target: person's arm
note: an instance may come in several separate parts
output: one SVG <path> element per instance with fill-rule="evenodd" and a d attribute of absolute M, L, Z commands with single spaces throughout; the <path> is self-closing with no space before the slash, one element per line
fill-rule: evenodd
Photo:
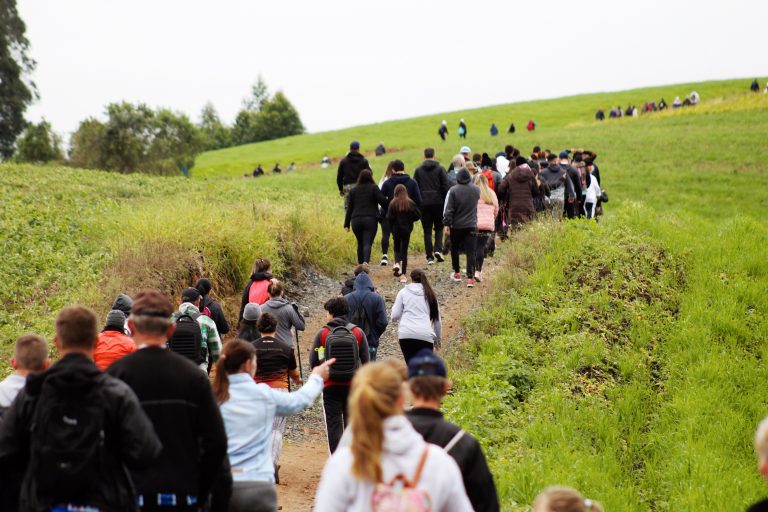
<path fill-rule="evenodd" d="M 16 467 L 23 468 L 26 464 L 26 460 L 29 449 L 29 420 L 28 413 L 30 408 L 26 407 L 26 390 L 22 389 L 10 406 L 4 413 L 0 422 L 0 467 Z"/>
<path fill-rule="evenodd" d="M 418 206 L 414 205 L 411 211 L 411 214 L 413 222 L 415 222 L 421 219 L 421 212 Z"/>
<path fill-rule="evenodd" d="M 345 512 L 350 510 L 355 498 L 355 485 L 350 470 L 351 458 L 347 449 L 338 449 L 325 464 L 316 494 L 313 512 Z"/>
<path fill-rule="evenodd" d="M 222 307 L 218 302 L 212 302 L 209 307 L 213 316 L 218 329 L 219 334 L 223 336 L 230 332 L 231 328 L 227 320 Z"/>
<path fill-rule="evenodd" d="M 301 314 L 299 313 L 297 304 L 291 304 L 291 322 L 293 327 L 298 331 L 304 331 L 306 327 L 305 321 Z"/>
<path fill-rule="evenodd" d="M 114 379 L 118 383 L 119 395 L 116 423 L 120 437 L 116 444 L 119 448 L 122 459 L 126 466 L 132 469 L 142 469 L 150 466 L 162 450 L 162 444 L 157 436 L 153 425 L 144 412 L 136 396 L 129 386 L 121 381 Z"/>
<path fill-rule="evenodd" d="M 318 375 L 313 373 L 302 387 L 298 390 L 291 393 L 284 393 L 277 390 L 270 389 L 270 396 L 274 402 L 276 407 L 276 414 L 280 416 L 287 416 L 297 414 L 310 406 L 323 389 L 323 378 Z"/>
<path fill-rule="evenodd" d="M 441 165 L 438 170 L 439 190 L 443 199 L 447 194 L 449 189 L 449 185 L 447 177 L 447 172 Z"/>
<path fill-rule="evenodd" d="M 386 197 L 378 187 L 374 190 L 374 195 L 375 199 L 378 204 L 382 209 L 386 209 L 387 207 L 387 201 Z"/>
<path fill-rule="evenodd" d="M 199 463 L 199 480 L 198 503 L 205 503 L 217 477 L 224 459 L 227 454 L 227 439 L 222 417 L 211 388 L 207 375 L 201 373 L 197 385 L 197 421 L 193 424 L 197 426 L 197 437 L 199 441 L 200 452 Z"/>
<path fill-rule="evenodd" d="M 412 197 L 413 200 L 417 206 L 421 206 L 422 198 L 419 185 L 414 181 L 412 180 L 410 184 L 411 188 L 410 193 L 412 193 L 414 197 Z"/>
<path fill-rule="evenodd" d="M 569 173 L 566 170 L 565 178 L 566 196 L 572 200 L 576 197 L 575 190 L 573 182 L 570 177 Z"/>
<path fill-rule="evenodd" d="M 396 213 L 391 203 L 387 209 L 386 218 L 390 223 L 394 223 L 396 219 Z"/>
<path fill-rule="evenodd" d="M 474 438 L 469 438 L 473 440 L 473 445 L 467 459 L 466 468 L 468 469 L 464 476 L 464 481 L 468 496 L 474 507 L 478 510 L 492 512 L 498 512 L 500 508 L 497 492 L 492 474 L 479 444 Z"/>
<path fill-rule="evenodd" d="M 344 170 L 346 159 L 346 157 L 340 161 L 337 172 L 337 184 L 339 193 L 343 195 L 343 180 Z"/>
<path fill-rule="evenodd" d="M 403 305 L 402 292 L 399 292 L 396 297 L 396 299 L 391 311 L 391 315 L 390 316 L 393 321 L 399 321 L 402 316 L 403 312 Z"/>
<path fill-rule="evenodd" d="M 452 225 L 454 212 L 454 195 L 450 189 L 447 195 L 444 208 L 444 215 L 443 222 L 444 226 L 449 227 L 449 229 Z"/>
<path fill-rule="evenodd" d="M 345 229 L 349 229 L 351 224 L 351 219 L 354 208 L 355 189 L 353 189 L 349 192 L 348 199 L 348 205 L 346 209 L 345 215 L 344 226 Z"/>
<path fill-rule="evenodd" d="M 218 361 L 222 348 L 222 342 L 215 324 L 212 319 L 206 317 L 202 318 L 208 318 L 208 330 L 207 343 L 209 354 L 213 362 Z"/>
<path fill-rule="evenodd" d="M 368 344 L 367 338 L 364 332 L 358 327 L 354 327 L 359 331 L 361 338 L 359 345 L 359 352 L 360 360 L 362 364 L 366 364 L 370 362 L 370 348 Z"/>
<path fill-rule="evenodd" d="M 388 324 L 387 314 L 386 310 L 386 306 L 383 297 L 377 295 L 377 298 L 374 311 L 375 311 L 374 318 L 374 329 L 376 333 L 379 337 L 384 333 Z"/>
<path fill-rule="evenodd" d="M 435 333 L 436 339 L 436 346 L 440 346 L 442 341 L 442 329 L 441 316 L 438 311 L 438 317 L 433 323 L 433 329 Z"/>

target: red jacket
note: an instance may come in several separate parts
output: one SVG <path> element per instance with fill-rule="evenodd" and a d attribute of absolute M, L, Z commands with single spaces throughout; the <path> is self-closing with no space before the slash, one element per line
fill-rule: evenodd
<path fill-rule="evenodd" d="M 136 351 L 136 346 L 133 339 L 121 332 L 117 331 L 109 330 L 99 333 L 94 353 L 94 361 L 96 365 L 101 371 L 105 371 L 112 363 L 119 359 Z"/>

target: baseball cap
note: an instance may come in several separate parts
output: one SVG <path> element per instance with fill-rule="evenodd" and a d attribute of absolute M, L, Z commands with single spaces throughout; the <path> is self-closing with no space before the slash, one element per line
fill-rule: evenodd
<path fill-rule="evenodd" d="M 559 158 L 569 158 L 569 153 L 566 151 L 561 151 L 559 154 Z"/>
<path fill-rule="evenodd" d="M 465 153 L 471 153 L 471 148 L 468 146 L 462 146 L 459 152 L 460 153 L 464 154 Z"/>
<path fill-rule="evenodd" d="M 182 302 L 195 302 L 201 295 L 198 289 L 192 287 L 188 287 L 183 290 L 181 296 Z"/>
<path fill-rule="evenodd" d="M 354 141 L 350 143 L 350 149 L 357 150 L 360 148 L 360 144 L 358 141 Z"/>
<path fill-rule="evenodd" d="M 447 371 L 443 360 L 432 351 L 428 349 L 423 349 L 412 357 L 408 364 L 408 378 L 427 376 L 447 377 Z"/>

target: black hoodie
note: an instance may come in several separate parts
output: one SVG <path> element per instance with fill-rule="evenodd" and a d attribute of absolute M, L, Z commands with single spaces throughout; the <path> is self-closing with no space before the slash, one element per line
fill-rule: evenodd
<path fill-rule="evenodd" d="M 449 188 L 446 172 L 439 162 L 432 160 L 426 160 L 414 171 L 414 179 L 418 185 L 422 198 L 422 206 L 443 205 Z"/>
<path fill-rule="evenodd" d="M 342 192 L 345 185 L 352 185 L 356 183 L 361 171 L 365 169 L 370 169 L 370 165 L 363 155 L 355 151 L 351 151 L 346 157 L 342 159 L 339 165 L 337 173 L 337 183 L 339 191 Z"/>

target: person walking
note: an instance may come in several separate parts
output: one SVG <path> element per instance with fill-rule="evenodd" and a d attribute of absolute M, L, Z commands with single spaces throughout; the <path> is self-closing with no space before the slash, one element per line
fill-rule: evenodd
<path fill-rule="evenodd" d="M 225 346 L 223 356 L 217 364 L 216 374 L 213 385 L 213 390 L 223 418 L 227 437 L 227 452 L 233 480 L 232 494 L 229 512 L 277 512 L 277 494 L 275 488 L 275 474 L 270 448 L 274 419 L 298 413 L 310 406 L 322 390 L 323 380 L 327 378 L 328 369 L 333 362 L 329 361 L 315 368 L 305 385 L 294 393 L 283 393 L 256 381 L 262 361 L 253 346 L 241 340 L 233 340 Z"/>
<path fill-rule="evenodd" d="M 63 510 L 106 510 L 120 512 L 133 512 L 136 508 L 136 494 L 126 469 L 135 470 L 155 464 L 159 454 L 165 449 L 131 389 L 122 382 L 100 371 L 92 360 L 97 338 L 97 318 L 89 308 L 73 306 L 62 310 L 56 318 L 54 342 L 61 357 L 58 362 L 44 372 L 28 376 L 25 385 L 0 421 L 0 468 L 26 468 L 20 486 L 13 489 L 15 496 L 4 496 L 5 505 L 15 506 L 16 496 L 19 511 Z M 2 494 L 13 483 L 3 474 Z M 192 368 L 202 378 L 200 371 Z"/>
<path fill-rule="evenodd" d="M 506 176 L 498 190 L 500 196 L 504 197 L 507 205 L 507 222 L 509 226 L 518 227 L 530 221 L 535 215 L 534 203 L 533 198 L 539 195 L 540 190 L 533 172 L 524 157 L 517 157 L 515 162 L 516 166 Z"/>
<path fill-rule="evenodd" d="M 226 458 L 227 440 L 221 415 L 213 395 L 208 376 L 189 360 L 165 348 L 175 326 L 171 319 L 173 308 L 169 300 L 158 290 L 146 290 L 136 296 L 129 322 L 138 350 L 112 364 L 106 372 L 126 383 L 133 391 L 152 424 L 141 431 L 156 432 L 163 446 L 162 453 L 151 466 L 130 471 L 138 496 L 139 508 L 143 511 L 166 511 L 169 504 L 174 503 L 176 511 L 197 512 L 207 501 Z"/>
<path fill-rule="evenodd" d="M 418 352 L 422 349 L 429 349 L 440 348 L 442 335 L 440 311 L 436 295 L 428 280 L 425 272 L 420 269 L 414 269 L 411 274 L 412 282 L 399 291 L 391 311 L 391 320 L 398 322 L 398 340 L 406 363 Z"/>
<path fill-rule="evenodd" d="M 460 138 L 462 138 L 466 139 L 467 135 L 467 126 L 464 120 L 465 119 L 460 119 L 459 127 L 458 130 L 458 134 Z"/>
<path fill-rule="evenodd" d="M 442 141 L 445 141 L 448 133 L 447 121 L 443 120 L 440 127 L 438 131 L 439 136 L 441 137 Z"/>
<path fill-rule="evenodd" d="M 18 394 L 24 388 L 28 375 L 40 373 L 48 369 L 51 364 L 48 354 L 48 345 L 45 339 L 38 335 L 30 334 L 19 337 L 16 341 L 10 363 L 14 372 L 0 382 L 0 416 L 13 402 Z"/>
<path fill-rule="evenodd" d="M 182 290 L 181 303 L 177 312 L 172 316 L 172 320 L 176 326 L 176 330 L 169 339 L 169 347 L 172 351 L 175 349 L 174 342 L 180 338 L 182 330 L 178 328 L 181 322 L 188 321 L 195 321 L 199 326 L 201 335 L 200 350 L 193 359 L 196 364 L 208 374 L 214 363 L 218 360 L 222 347 L 222 342 L 217 330 L 215 322 L 209 317 L 201 314 L 199 308 L 201 295 L 197 289 L 189 287 Z"/>
<path fill-rule="evenodd" d="M 471 288 L 475 286 L 474 276 L 475 252 L 477 221 L 477 203 L 480 198 L 480 192 L 477 186 L 471 183 L 470 172 L 465 168 L 461 168 L 457 174 L 457 184 L 448 191 L 444 213 L 444 224 L 446 228 L 446 234 L 450 237 L 451 249 L 451 258 L 453 270 L 452 278 L 453 282 L 461 282 L 461 271 L 459 253 L 462 247 L 466 254 L 467 262 L 467 287 Z"/>
<path fill-rule="evenodd" d="M 591 219 L 596 217 L 597 204 L 601 197 L 602 193 L 598 179 L 591 173 L 591 161 L 587 161 L 585 168 L 587 186 L 586 189 L 586 194 L 584 198 L 584 213 L 587 219 Z"/>
<path fill-rule="evenodd" d="M 113 362 L 135 351 L 136 346 L 132 338 L 125 334 L 124 329 L 126 318 L 125 314 L 119 310 L 112 310 L 107 316 L 105 326 L 99 334 L 97 338 L 97 343 L 94 352 L 94 361 L 96 365 L 101 371 L 105 371 Z"/>
<path fill-rule="evenodd" d="M 383 297 L 376 292 L 370 277 L 367 272 L 360 272 L 355 278 L 352 292 L 345 296 L 348 304 L 350 322 L 362 329 L 367 339 L 370 355 L 370 361 L 376 361 L 380 338 L 386 329 L 388 322 L 386 307 Z"/>
<path fill-rule="evenodd" d="M 324 467 L 315 500 L 314 512 L 345 512 L 369 510 L 411 510 L 407 503 L 428 503 L 420 508 L 437 512 L 467 512 L 473 508 L 466 494 L 460 471 L 455 462 L 442 448 L 426 443 L 403 414 L 405 399 L 401 372 L 391 364 L 380 362 L 368 365 L 360 370 L 353 383 L 350 404 L 352 435 L 350 445 L 341 448 L 333 454 Z M 403 487 L 403 479 L 410 484 Z"/>
<path fill-rule="evenodd" d="M 389 203 L 394 199 L 394 191 L 397 185 L 401 184 L 406 187 L 408 195 L 414 202 L 417 207 L 420 207 L 422 199 L 419 187 L 416 181 L 409 176 L 405 171 L 405 164 L 400 160 L 396 160 L 392 162 L 393 170 L 393 175 L 382 185 L 382 192 L 386 198 L 387 204 L 385 210 L 385 216 L 389 209 Z M 401 272 L 396 262 L 393 266 L 393 272 L 395 276 L 399 276 Z M 395 229 L 392 225 L 390 220 L 390 228 Z"/>
<path fill-rule="evenodd" d="M 274 279 L 271 273 L 271 261 L 267 258 L 257 258 L 254 263 L 249 281 L 245 287 L 241 299 L 241 304 L 238 317 L 238 321 L 242 320 L 245 306 L 250 303 L 255 303 L 261 305 L 269 300 L 268 287 L 271 281 Z"/>
<path fill-rule="evenodd" d="M 360 152 L 360 143 L 354 140 L 350 145 L 350 151 L 339 163 L 337 174 L 337 184 L 340 195 L 344 197 L 344 204 L 346 209 L 348 206 L 348 197 L 350 190 L 356 186 L 360 173 L 365 169 L 371 170 L 370 164 Z"/>
<path fill-rule="evenodd" d="M 420 219 L 421 215 L 419 210 L 410 198 L 404 185 L 400 184 L 395 187 L 394 197 L 390 203 L 387 213 L 387 217 L 392 228 L 395 250 L 395 256 L 396 262 L 393 267 L 394 275 L 398 277 L 401 283 L 406 283 L 407 279 L 406 275 L 408 259 L 408 248 L 414 223 Z"/>
<path fill-rule="evenodd" d="M 539 173 L 540 180 L 550 188 L 550 206 L 554 220 L 562 218 L 565 205 L 565 198 L 575 198 L 575 194 L 572 181 L 569 178 L 566 171 L 558 164 L 556 155 L 552 154 L 547 156 L 548 166 Z"/>
<path fill-rule="evenodd" d="M 413 179 L 418 185 L 422 198 L 422 202 L 420 206 L 425 248 L 428 265 L 434 264 L 435 260 L 443 263 L 443 208 L 449 185 L 446 171 L 435 158 L 435 150 L 427 147 L 424 151 L 424 162 L 415 170 Z M 433 242 L 433 231 L 434 233 L 434 245 Z"/>
<path fill-rule="evenodd" d="M 490 128 L 490 135 L 493 137 L 497 136 L 499 132 L 498 127 L 493 122 Z"/>
<path fill-rule="evenodd" d="M 294 303 L 289 303 L 285 296 L 285 292 L 283 284 L 279 282 L 271 282 L 268 288 L 268 292 L 271 299 L 261 306 L 261 314 L 270 313 L 277 319 L 277 327 L 276 338 L 290 347 L 295 348 L 294 332 L 305 331 L 305 320 L 298 310 L 298 304 Z"/>
<path fill-rule="evenodd" d="M 220 303 L 212 298 L 210 294 L 212 290 L 212 284 L 210 280 L 206 278 L 201 278 L 195 283 L 194 287 L 200 292 L 201 296 L 200 311 L 207 316 L 211 317 L 215 322 L 219 336 L 224 336 L 230 332 L 231 328 L 227 320 L 222 307 Z"/>
<path fill-rule="evenodd" d="M 571 164 L 570 155 L 568 151 L 561 151 L 559 155 L 560 163 L 560 167 L 566 171 L 568 178 L 571 182 L 573 191 L 573 195 L 565 198 L 564 212 L 568 219 L 572 219 L 580 216 L 580 209 L 579 204 L 583 199 L 583 191 L 581 179 L 579 171 L 575 166 Z"/>
<path fill-rule="evenodd" d="M 475 252 L 475 269 L 474 277 L 477 282 L 482 282 L 482 272 L 486 251 L 491 249 L 491 243 L 495 237 L 496 227 L 496 219 L 499 209 L 499 205 L 497 197 L 494 191 L 489 187 L 486 175 L 482 174 L 477 174 L 474 180 L 480 191 L 480 195 L 477 205 L 477 236 Z"/>
<path fill-rule="evenodd" d="M 388 253 L 391 236 L 391 228 L 389 222 L 386 218 L 386 208 L 380 208 L 378 218 L 381 229 L 381 243 L 382 257 L 380 263 L 381 266 L 386 266 L 389 264 Z M 394 160 L 389 162 L 384 174 L 378 184 L 379 189 L 382 189 L 385 182 L 391 177 L 394 172 L 393 168 Z"/>
<path fill-rule="evenodd" d="M 375 183 L 370 170 L 366 169 L 360 172 L 356 186 L 349 192 L 344 224 L 344 228 L 348 233 L 351 229 L 357 239 L 357 258 L 358 264 L 369 263 L 373 244 L 378 228 L 379 207 L 385 208 L 387 204 L 386 197 Z"/>
<path fill-rule="evenodd" d="M 243 316 L 236 338 L 251 342 L 256 340 L 262 336 L 256 327 L 261 314 L 261 306 L 255 303 L 251 303 L 246 305 Z"/>

